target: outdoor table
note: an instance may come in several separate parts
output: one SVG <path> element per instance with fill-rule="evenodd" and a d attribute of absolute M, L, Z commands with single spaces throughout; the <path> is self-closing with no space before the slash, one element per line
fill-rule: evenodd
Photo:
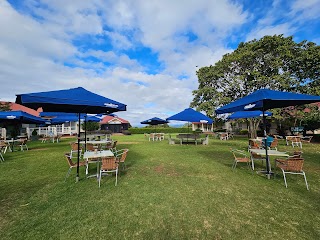
<path fill-rule="evenodd" d="M 92 177 L 99 177 L 99 170 L 100 158 L 105 157 L 110 157 L 114 156 L 113 152 L 109 150 L 105 150 L 101 151 L 86 151 L 83 156 L 84 159 L 86 159 L 86 172 L 87 178 Z M 91 159 L 92 162 L 92 160 L 97 162 L 97 174 L 95 175 L 88 175 L 88 164 Z"/>
<path fill-rule="evenodd" d="M 80 141 L 80 144 L 87 144 L 85 143 L 90 144 L 95 144 L 93 145 L 103 144 L 112 143 L 112 141 L 108 140 L 101 140 L 97 141 Z"/>
<path fill-rule="evenodd" d="M 11 139 L 9 140 L 5 140 L 5 142 L 9 143 L 10 147 L 9 149 L 12 153 L 14 150 L 15 141 L 16 142 L 21 142 L 21 140 L 17 139 Z"/>
<path fill-rule="evenodd" d="M 285 152 L 281 152 L 276 150 L 268 150 L 268 156 L 272 156 L 285 157 L 290 157 L 288 156 L 290 155 Z M 266 152 L 265 149 L 249 149 L 249 151 L 261 156 L 266 156 Z M 271 163 L 269 160 L 269 164 L 270 170 L 271 172 Z"/>

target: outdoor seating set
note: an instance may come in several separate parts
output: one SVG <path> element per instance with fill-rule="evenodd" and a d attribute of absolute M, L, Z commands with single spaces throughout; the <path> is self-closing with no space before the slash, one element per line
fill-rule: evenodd
<path fill-rule="evenodd" d="M 234 138 L 234 134 L 229 132 L 217 132 L 217 137 L 221 140 L 228 140 L 232 138 Z"/>
<path fill-rule="evenodd" d="M 41 140 L 41 143 L 46 143 L 48 141 L 52 141 L 53 143 L 57 142 L 56 143 L 60 142 L 62 135 L 60 134 L 56 135 L 45 135 L 38 139 Z"/>
<path fill-rule="evenodd" d="M 188 144 L 191 143 L 197 145 L 199 144 L 208 145 L 209 138 L 208 135 L 204 138 L 201 138 L 200 135 L 196 134 L 178 134 L 175 139 L 171 137 L 173 136 L 169 135 L 169 144 L 173 144 L 180 143 L 180 145 L 184 144 Z"/>
<path fill-rule="evenodd" d="M 276 137 L 274 140 L 268 147 L 268 156 L 275 156 L 281 158 L 276 158 L 274 164 L 275 168 L 280 168 L 283 175 L 286 188 L 287 186 L 286 174 L 294 174 L 303 175 L 306 185 L 307 189 L 309 189 L 305 173 L 303 170 L 304 159 L 302 157 L 302 151 L 294 151 L 292 155 L 290 155 L 285 152 L 281 152 L 277 150 L 278 140 Z M 265 139 L 249 139 L 248 153 L 237 149 L 230 149 L 234 157 L 234 161 L 231 169 L 235 169 L 238 163 L 246 163 L 251 170 L 254 170 L 255 166 L 254 167 L 254 162 L 258 160 L 263 162 L 266 161 L 266 151 L 262 143 Z M 269 168 L 271 172 L 271 163 L 269 160 Z"/>
<path fill-rule="evenodd" d="M 165 134 L 163 133 L 151 133 L 149 134 L 145 133 L 145 135 L 144 133 L 145 137 L 149 139 L 149 141 L 161 141 L 165 139 Z"/>
<path fill-rule="evenodd" d="M 98 141 L 87 141 L 86 145 L 82 140 L 80 148 L 77 143 L 71 143 L 71 151 L 65 154 L 65 157 L 68 163 L 69 167 L 65 180 L 66 180 L 70 173 L 72 169 L 77 167 L 77 162 L 72 160 L 78 158 L 78 148 L 79 150 L 79 159 L 81 160 L 79 163 L 79 167 L 85 167 L 86 174 L 87 178 L 93 177 L 97 177 L 100 186 L 102 176 L 112 173 L 115 173 L 116 177 L 115 185 L 117 185 L 119 170 L 119 165 L 122 164 L 123 166 L 123 171 L 125 168 L 125 162 L 127 154 L 129 150 L 125 149 L 118 150 L 116 149 L 117 141 L 103 140 Z M 96 164 L 97 170 L 96 174 L 92 175 L 89 175 L 89 164 L 93 164 L 91 163 Z"/>

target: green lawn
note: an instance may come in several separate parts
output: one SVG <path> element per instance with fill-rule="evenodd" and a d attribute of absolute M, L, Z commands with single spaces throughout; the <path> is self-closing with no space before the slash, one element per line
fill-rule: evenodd
<path fill-rule="evenodd" d="M 279 171 L 275 179 L 270 179 L 249 170 L 246 165 L 239 166 L 235 171 L 230 170 L 233 160 L 229 147 L 246 149 L 248 139 L 242 138 L 226 141 L 211 139 L 209 145 L 169 145 L 167 140 L 160 142 L 149 142 L 142 135 L 114 136 L 118 143 L 118 148 L 130 148 L 127 160 L 127 170 L 120 175 L 118 186 L 114 186 L 114 176 L 104 176 L 100 190 L 96 179 L 86 179 L 82 168 L 80 174 L 81 181 L 75 183 L 75 168 L 65 183 L 64 178 L 68 168 L 64 153 L 70 150 L 69 142 L 73 139 L 64 139 L 59 143 L 51 143 L 29 142 L 30 151 L 9 153 L 5 155 L 6 161 L 0 164 L 0 239 L 161 239 L 320 239 L 320 144 L 304 144 L 303 148 L 307 178 L 311 191 L 306 189 L 302 176 L 288 175 L 288 189 L 285 188 L 282 176 Z M 282 140 L 279 150 L 293 152 L 292 146 L 286 146 Z M 256 167 L 262 169 L 263 165 L 257 162 Z"/>

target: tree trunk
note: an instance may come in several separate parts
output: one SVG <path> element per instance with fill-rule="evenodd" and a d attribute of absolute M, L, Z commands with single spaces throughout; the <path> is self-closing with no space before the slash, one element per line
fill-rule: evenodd
<path fill-rule="evenodd" d="M 251 138 L 257 138 L 257 130 L 259 126 L 259 124 L 261 120 L 262 119 L 257 119 L 251 118 L 253 119 L 248 119 L 249 125 L 249 129 L 248 129 L 250 137 Z"/>

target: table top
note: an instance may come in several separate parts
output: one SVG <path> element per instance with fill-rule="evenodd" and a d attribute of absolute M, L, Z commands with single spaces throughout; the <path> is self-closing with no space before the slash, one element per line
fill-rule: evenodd
<path fill-rule="evenodd" d="M 111 152 L 113 151 L 108 150 L 105 150 L 101 151 L 86 151 L 83 156 L 83 158 L 87 159 L 92 158 L 90 159 L 94 158 L 109 157 L 111 157 L 115 155 Z"/>
<path fill-rule="evenodd" d="M 108 140 L 100 140 L 98 141 L 86 141 L 87 144 L 103 144 L 112 143 L 112 141 Z M 80 144 L 85 144 L 85 141 L 80 141 Z"/>
<path fill-rule="evenodd" d="M 268 155 L 271 156 L 278 156 L 287 157 L 290 155 L 285 152 L 282 152 L 274 150 L 268 150 Z M 265 156 L 266 154 L 266 153 L 265 149 L 250 149 L 250 152 L 252 152 L 262 156 Z"/>

